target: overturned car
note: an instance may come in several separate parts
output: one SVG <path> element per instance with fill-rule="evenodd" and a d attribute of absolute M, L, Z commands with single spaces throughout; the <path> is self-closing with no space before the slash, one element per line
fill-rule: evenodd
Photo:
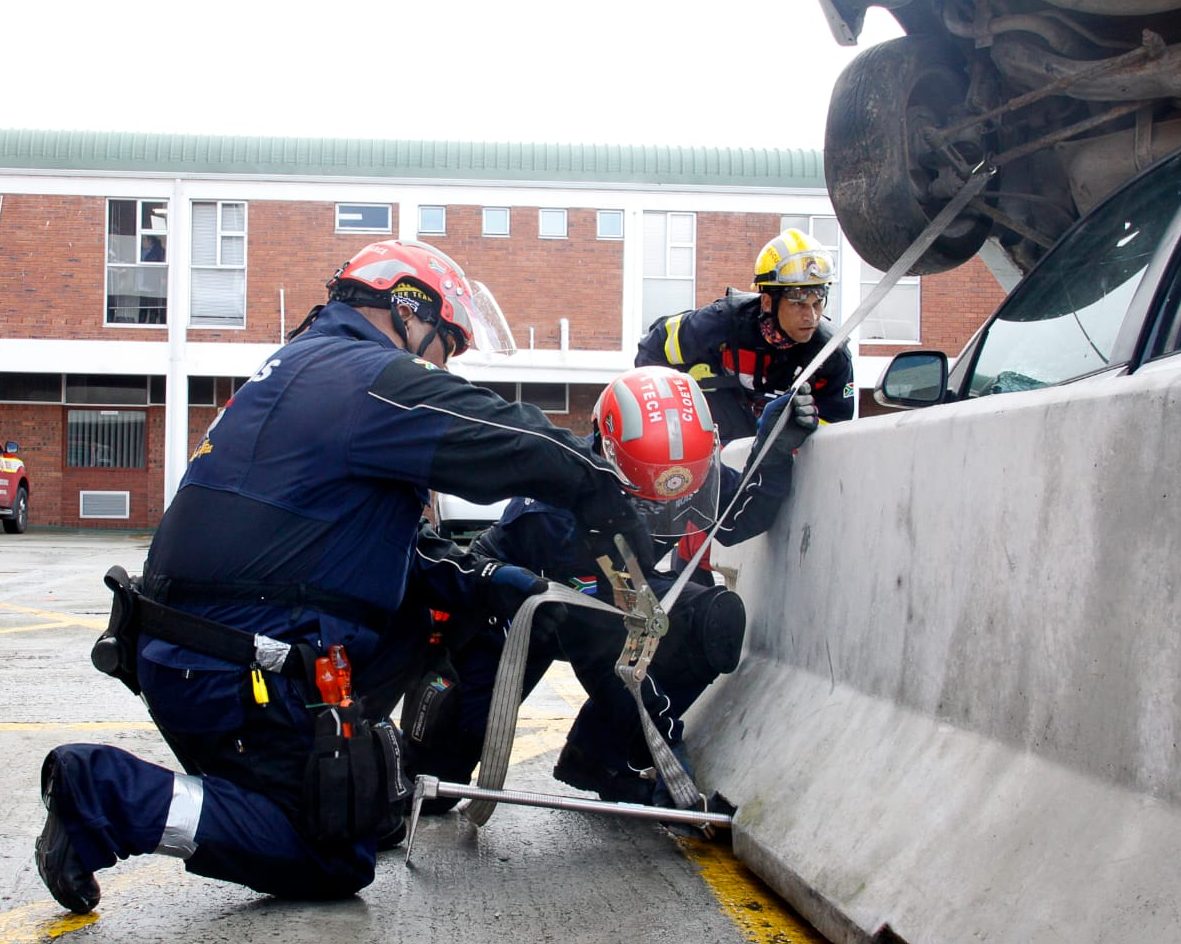
<path fill-rule="evenodd" d="M 1071 224 L 1116 187 L 1164 155 L 1181 147 L 1181 0 L 820 0 L 838 43 L 855 45 L 868 6 L 886 7 L 908 34 L 866 49 L 846 67 L 836 83 L 829 105 L 825 142 L 825 178 L 838 220 L 859 255 L 878 269 L 888 269 L 983 160 L 998 170 L 987 187 L 913 266 L 910 274 L 930 274 L 954 268 L 982 250 L 993 270 L 1007 265 L 1014 276 L 1025 273 Z"/>

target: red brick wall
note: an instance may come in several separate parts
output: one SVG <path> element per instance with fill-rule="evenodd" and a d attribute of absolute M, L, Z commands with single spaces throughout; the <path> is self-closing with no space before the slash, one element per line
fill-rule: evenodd
<path fill-rule="evenodd" d="M 93 197 L 5 194 L 0 221 L 0 336 L 8 338 L 66 338 L 89 339 L 113 337 L 103 329 L 105 301 L 104 294 L 105 199 Z M 118 331 L 119 337 L 130 340 L 162 340 L 160 331 Z M 10 364 L 3 369 L 16 369 Z"/>
<path fill-rule="evenodd" d="M 335 232 L 335 202 L 248 201 L 247 298 L 246 330 L 189 329 L 188 340 L 281 343 L 280 318 L 280 289 L 284 293 L 285 320 L 284 331 L 289 332 L 300 323 L 311 308 L 326 301 L 325 283 L 340 266 L 366 245 L 379 240 L 393 238 L 391 234 L 339 234 Z M 395 206 L 392 211 L 392 229 L 396 234 L 399 218 Z"/>
<path fill-rule="evenodd" d="M 482 206 L 447 206 L 446 235 L 426 237 L 428 241 L 454 258 L 472 279 L 483 281 L 492 291 L 510 323 L 518 348 L 528 347 L 530 326 L 534 328 L 534 344 L 537 349 L 559 348 L 559 318 L 570 319 L 570 349 L 617 349 L 621 346 L 622 240 L 598 240 L 596 209 L 567 209 L 567 239 L 542 239 L 538 237 L 538 208 L 515 207 L 510 210 L 510 234 L 509 238 L 482 237 Z"/>
<path fill-rule="evenodd" d="M 764 245 L 779 234 L 781 214 L 698 213 L 697 221 L 696 298 L 700 307 L 724 295 L 726 287 L 732 287 L 745 291 L 750 289 L 753 280 L 755 260 Z"/>

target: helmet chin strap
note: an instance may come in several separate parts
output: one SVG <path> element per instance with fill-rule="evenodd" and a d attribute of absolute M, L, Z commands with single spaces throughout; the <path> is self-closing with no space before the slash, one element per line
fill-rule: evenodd
<path fill-rule="evenodd" d="M 429 331 L 420 344 L 417 351 L 415 352 L 417 357 L 424 357 L 426 351 L 433 342 L 439 335 L 439 330 L 437 324 L 432 324 Z M 445 351 L 447 346 L 443 341 Z"/>

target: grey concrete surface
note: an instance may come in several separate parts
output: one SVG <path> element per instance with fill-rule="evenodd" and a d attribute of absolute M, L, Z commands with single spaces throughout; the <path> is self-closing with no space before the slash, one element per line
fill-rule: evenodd
<path fill-rule="evenodd" d="M 1181 557 L 1181 372 L 1174 356 L 1129 377 L 1111 378 L 862 420 L 822 430 L 801 449 L 790 506 L 768 535 L 714 559 L 733 568 L 749 613 L 748 650 L 738 671 L 713 686 L 686 717 L 700 787 L 721 790 L 737 805 L 735 851 L 833 941 L 865 941 L 886 925 L 905 942 L 1131 943 L 1181 941 L 1181 641 L 1181 595 L 1176 566 Z"/>
<path fill-rule="evenodd" d="M 44 818 L 38 795 L 38 773 L 44 753 L 59 742 L 90 741 L 115 744 L 158 763 L 175 766 L 142 707 L 119 683 L 96 672 L 89 663 L 90 645 L 105 625 L 109 596 L 100 578 L 113 562 L 138 573 L 147 547 L 147 535 L 33 531 L 23 536 L 0 535 L 0 804 L 0 942 L 33 942 L 59 938 L 90 942 L 186 941 L 387 942 L 600 942 L 737 944 L 748 939 L 718 905 L 695 865 L 662 827 L 608 816 L 502 806 L 480 831 L 454 813 L 424 821 L 409 869 L 400 850 L 382 855 L 375 883 L 352 900 L 327 905 L 280 902 L 245 889 L 186 875 L 178 859 L 141 856 L 98 874 L 104 896 L 94 916 L 70 917 L 49 898 L 36 873 L 31 850 Z M 551 674 L 524 707 L 508 787 L 545 792 L 564 792 L 548 774 L 581 696 L 569 672 Z"/>

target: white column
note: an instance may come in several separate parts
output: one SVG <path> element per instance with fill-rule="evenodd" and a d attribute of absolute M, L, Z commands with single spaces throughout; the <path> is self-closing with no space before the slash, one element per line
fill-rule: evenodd
<path fill-rule="evenodd" d="M 165 507 L 170 503 L 178 488 L 187 465 L 189 412 L 186 358 L 187 332 L 191 299 L 189 268 L 191 253 L 191 213 L 184 182 L 176 178 L 169 204 L 168 337 L 168 364 L 166 378 L 164 494 Z"/>

